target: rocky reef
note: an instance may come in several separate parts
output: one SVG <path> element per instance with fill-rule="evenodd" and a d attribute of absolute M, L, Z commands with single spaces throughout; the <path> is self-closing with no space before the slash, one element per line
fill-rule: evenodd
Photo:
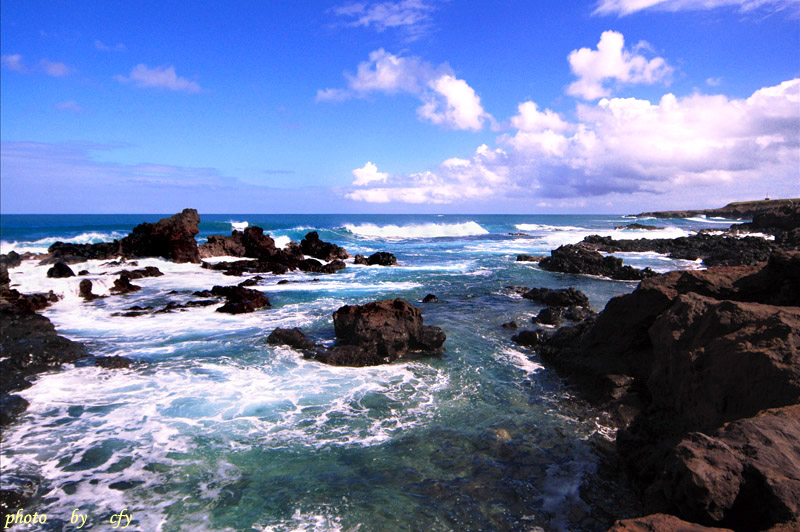
<path fill-rule="evenodd" d="M 288 345 L 305 352 L 305 356 L 332 365 L 355 366 L 369 366 L 393 362 L 398 360 L 439 353 L 446 339 L 446 335 L 439 327 L 424 326 L 421 311 L 404 299 L 371 302 L 364 305 L 345 305 L 334 312 L 333 317 L 337 343 L 331 348 L 322 347 L 309 340 L 300 329 L 275 329 L 268 338 L 269 344 Z"/>
<path fill-rule="evenodd" d="M 633 293 L 613 298 L 600 314 L 550 335 L 539 329 L 514 338 L 536 349 L 542 360 L 567 379 L 586 399 L 609 413 L 609 420 L 618 426 L 617 449 L 639 487 L 649 512 L 672 514 L 691 522 L 740 530 L 762 530 L 781 523 L 797 523 L 800 515 L 800 355 L 800 252 L 775 250 L 766 262 L 751 266 L 718 267 L 700 271 L 672 272 L 643 280 Z"/>

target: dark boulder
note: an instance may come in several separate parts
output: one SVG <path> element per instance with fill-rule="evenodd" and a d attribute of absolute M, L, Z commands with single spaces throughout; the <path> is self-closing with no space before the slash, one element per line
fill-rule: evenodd
<path fill-rule="evenodd" d="M 510 339 L 519 345 L 533 347 L 539 346 L 548 339 L 548 334 L 538 328 L 537 330 L 525 330 L 521 331 L 516 335 Z"/>
<path fill-rule="evenodd" d="M 502 327 L 507 329 L 514 330 L 518 329 L 518 325 L 516 321 L 511 321 L 502 324 Z"/>
<path fill-rule="evenodd" d="M 236 314 L 253 312 L 258 309 L 271 306 L 269 299 L 260 291 L 238 286 L 214 286 L 211 291 L 212 295 L 226 297 L 226 303 L 221 307 L 217 309 L 217 312 Z"/>
<path fill-rule="evenodd" d="M 21 265 L 22 257 L 20 254 L 13 250 L 6 254 L 0 254 L 0 265 L 4 266 L 7 268 L 13 268 Z"/>
<path fill-rule="evenodd" d="M 518 254 L 516 258 L 516 262 L 533 262 L 537 263 L 546 256 L 540 255 Z"/>
<path fill-rule="evenodd" d="M 643 517 L 620 520 L 615 522 L 608 532 L 734 532 L 730 529 L 726 528 L 708 527 L 694 523 L 690 523 L 682 520 L 672 515 L 660 513 L 648 515 Z"/>
<path fill-rule="evenodd" d="M 87 279 L 82 279 L 79 284 L 79 296 L 88 301 L 92 301 L 96 299 L 104 297 L 93 293 L 93 284 L 91 280 Z"/>
<path fill-rule="evenodd" d="M 423 298 L 422 303 L 435 303 L 439 301 L 438 297 L 436 295 L 432 294 L 428 294 Z"/>
<path fill-rule="evenodd" d="M 533 322 L 548 325 L 558 325 L 562 323 L 564 319 L 565 309 L 564 307 L 546 307 L 539 312 L 537 316 L 533 318 Z"/>
<path fill-rule="evenodd" d="M 246 250 L 243 241 L 243 232 L 234 230 L 230 236 L 212 235 L 208 237 L 207 242 L 198 246 L 198 251 L 201 258 L 208 258 L 221 256 L 242 257 L 246 257 Z"/>
<path fill-rule="evenodd" d="M 372 265 L 389 266 L 397 265 L 397 260 L 395 256 L 391 253 L 387 252 L 376 252 L 368 257 L 367 262 L 368 265 Z"/>
<path fill-rule="evenodd" d="M 89 260 L 107 260 L 119 256 L 121 252 L 119 241 L 91 244 L 76 244 L 57 241 L 49 247 L 47 256 L 39 262 L 44 265 L 64 262 L 70 264 L 88 261 Z"/>
<path fill-rule="evenodd" d="M 336 259 L 323 266 L 320 271 L 321 273 L 330 274 L 337 272 L 346 268 L 346 264 L 342 260 Z"/>
<path fill-rule="evenodd" d="M 94 360 L 95 365 L 107 369 L 122 369 L 129 368 L 133 364 L 133 360 L 126 357 L 116 355 L 114 356 L 105 356 L 95 357 Z"/>
<path fill-rule="evenodd" d="M 199 232 L 200 217 L 195 209 L 184 209 L 182 212 L 154 223 L 143 223 L 136 226 L 131 233 L 120 241 L 120 248 L 123 256 L 130 258 L 145 257 L 162 257 L 179 263 L 186 262 L 200 263 L 200 257 L 195 237 Z"/>
<path fill-rule="evenodd" d="M 303 350 L 311 350 L 316 348 L 316 344 L 307 338 L 300 328 L 295 328 L 291 329 L 277 328 L 267 337 L 268 344 L 277 345 L 287 345 L 296 349 Z"/>
<path fill-rule="evenodd" d="M 345 249 L 337 245 L 320 240 L 318 233 L 315 231 L 307 233 L 300 243 L 300 248 L 303 254 L 309 256 L 328 262 L 338 259 L 343 260 L 349 258 L 349 255 Z"/>
<path fill-rule="evenodd" d="M 9 425 L 19 417 L 26 410 L 29 405 L 28 401 L 16 394 L 0 394 L 0 427 L 4 427 Z"/>
<path fill-rule="evenodd" d="M 511 289 L 516 288 L 521 288 L 524 298 L 550 306 L 559 307 L 568 307 L 570 306 L 589 307 L 589 299 L 584 293 L 571 287 L 566 289 L 556 289 L 540 288 L 526 289 L 522 287 L 507 287 Z"/>
<path fill-rule="evenodd" d="M 52 266 L 47 272 L 47 278 L 63 278 L 72 277 L 76 275 L 71 268 L 67 264 L 62 261 L 59 261 Z"/>
<path fill-rule="evenodd" d="M 366 256 L 360 254 L 356 254 L 354 258 L 354 264 L 359 265 L 368 265 L 368 261 Z"/>
<path fill-rule="evenodd" d="M 586 274 L 602 276 L 618 280 L 639 280 L 656 275 L 649 267 L 642 270 L 623 264 L 623 260 L 613 256 L 604 256 L 597 252 L 578 245 L 572 245 L 568 244 L 551 251 L 551 256 L 543 258 L 539 263 L 542 268 L 549 271 L 576 274 Z"/>
<path fill-rule="evenodd" d="M 113 286 L 110 290 L 111 294 L 120 295 L 127 294 L 141 290 L 141 287 L 137 285 L 134 285 L 130 282 L 130 278 L 126 275 L 122 274 L 119 278 L 115 280 Z"/>
<path fill-rule="evenodd" d="M 157 267 L 149 266 L 141 269 L 131 270 L 122 270 L 116 273 L 116 275 L 125 276 L 130 280 L 141 279 L 147 277 L 159 277 L 164 275 Z"/>

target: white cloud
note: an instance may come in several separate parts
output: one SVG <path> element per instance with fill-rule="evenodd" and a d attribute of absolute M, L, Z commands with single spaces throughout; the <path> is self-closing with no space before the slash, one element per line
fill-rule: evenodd
<path fill-rule="evenodd" d="M 425 96 L 424 103 L 418 110 L 419 116 L 430 121 L 435 124 L 461 130 L 470 129 L 476 131 L 482 129 L 484 120 L 489 116 L 480 105 L 480 99 L 472 88 L 464 81 L 449 75 L 444 75 L 428 83 L 433 92 Z"/>
<path fill-rule="evenodd" d="M 517 131 L 498 137 L 498 143 L 504 150 L 480 146 L 471 158 L 450 158 L 442 163 L 423 180 L 417 175 L 391 177 L 383 187 L 362 189 L 347 196 L 362 201 L 394 201 L 414 203 L 446 203 L 476 199 L 531 197 L 540 200 L 598 197 L 620 198 L 619 194 L 671 195 L 676 198 L 698 197 L 704 192 L 708 197 L 739 196 L 735 191 L 768 189 L 794 195 L 800 192 L 796 172 L 800 164 L 800 79 L 793 79 L 776 86 L 759 89 L 746 99 L 731 99 L 725 96 L 696 94 L 682 98 L 667 93 L 656 103 L 634 98 L 603 99 L 595 104 L 577 104 L 576 122 L 568 122 L 550 110 L 540 111 L 534 102 L 523 102 L 511 123 Z"/>
<path fill-rule="evenodd" d="M 416 57 L 401 57 L 379 49 L 369 53 L 369 60 L 358 65 L 356 74 L 345 73 L 348 89 L 327 88 L 317 91 L 316 101 L 341 101 L 351 98 L 363 98 L 375 92 L 389 94 L 404 93 L 411 94 L 420 99 L 423 105 L 416 111 L 419 117 L 446 128 L 478 130 L 482 128 L 485 120 L 491 120 L 491 116 L 482 109 L 479 96 L 465 81 L 457 78 L 446 63 L 437 67 Z"/>
<path fill-rule="evenodd" d="M 19 54 L 14 54 L 10 55 L 4 55 L 0 56 L 0 60 L 1 64 L 10 70 L 17 72 L 24 72 L 28 71 L 22 61 L 22 56 Z"/>
<path fill-rule="evenodd" d="M 636 53 L 637 50 L 649 48 L 648 43 L 639 43 L 632 52 L 624 49 L 624 37 L 620 32 L 607 31 L 602 33 L 596 50 L 585 48 L 574 50 L 569 54 L 568 59 L 572 71 L 579 79 L 571 84 L 567 90 L 568 94 L 590 100 L 610 96 L 610 90 L 603 84 L 610 79 L 625 84 L 651 84 L 668 80 L 673 70 L 662 57 L 658 57 L 648 60 L 643 56 Z"/>
<path fill-rule="evenodd" d="M 723 7 L 733 7 L 744 13 L 760 10 L 775 12 L 785 10 L 797 14 L 800 9 L 800 2 L 796 0 L 599 0 L 594 13 L 603 15 L 612 14 L 623 16 L 647 9 L 654 9 L 673 12 L 695 10 L 708 10 Z"/>
<path fill-rule="evenodd" d="M 140 88 L 155 88 L 192 93 L 197 93 L 202 92 L 202 88 L 196 82 L 177 76 L 174 66 L 161 66 L 152 68 L 148 68 L 146 64 L 138 64 L 133 68 L 128 76 L 117 75 L 114 79 L 124 84 L 131 83 Z"/>
<path fill-rule="evenodd" d="M 118 43 L 112 46 L 105 44 L 99 40 L 94 40 L 94 46 L 97 50 L 105 52 L 123 52 L 127 51 L 127 47 L 122 43 Z"/>
<path fill-rule="evenodd" d="M 67 75 L 71 73 L 72 69 L 63 63 L 57 62 L 53 62 L 43 58 L 40 62 L 40 66 L 45 73 L 50 76 L 55 77 L 62 77 Z"/>
<path fill-rule="evenodd" d="M 411 40 L 420 36 L 430 27 L 431 21 L 430 15 L 434 8 L 429 3 L 419 0 L 402 0 L 371 3 L 353 2 L 336 7 L 332 12 L 352 20 L 347 25 L 355 27 L 371 27 L 380 32 L 392 28 L 403 29 Z"/>
<path fill-rule="evenodd" d="M 371 162 L 367 162 L 364 167 L 352 170 L 355 179 L 352 186 L 363 186 L 375 182 L 385 182 L 388 177 L 388 173 L 378 172 L 377 166 Z"/>
<path fill-rule="evenodd" d="M 56 104 L 56 109 L 61 110 L 66 110 L 71 111 L 77 114 L 81 114 L 84 110 L 78 103 L 73 100 L 69 100 Z"/>

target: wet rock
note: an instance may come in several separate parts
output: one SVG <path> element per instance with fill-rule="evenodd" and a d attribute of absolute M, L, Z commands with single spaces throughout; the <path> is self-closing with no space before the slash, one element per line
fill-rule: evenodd
<path fill-rule="evenodd" d="M 290 329 L 276 328 L 267 338 L 268 343 L 275 345 L 287 345 L 296 349 L 303 350 L 311 350 L 316 348 L 316 344 L 308 339 L 302 331 L 301 329 L 297 328 Z"/>
<path fill-rule="evenodd" d="M 368 265 L 368 261 L 366 256 L 360 254 L 356 254 L 354 258 L 354 264 L 359 265 Z"/>
<path fill-rule="evenodd" d="M 321 273 L 330 274 L 337 272 L 346 268 L 346 264 L 342 260 L 336 259 L 323 266 L 320 271 Z"/>
<path fill-rule="evenodd" d="M 647 516 L 636 518 L 620 520 L 615 522 L 608 532 L 734 532 L 730 529 L 726 528 L 707 527 L 697 524 L 684 521 L 672 515 L 664 514 L 652 514 Z"/>
<path fill-rule="evenodd" d="M 143 223 L 136 226 L 131 233 L 120 241 L 120 249 L 122 255 L 129 258 L 148 257 L 162 257 L 180 263 L 187 262 L 200 263 L 200 257 L 195 237 L 199 232 L 200 217 L 195 209 L 184 209 L 182 212 L 154 223 Z"/>
<path fill-rule="evenodd" d="M 47 278 L 65 278 L 75 276 L 75 274 L 71 268 L 67 264 L 62 261 L 59 261 L 52 266 L 47 272 Z"/>
<path fill-rule="evenodd" d="M 337 245 L 320 240 L 318 233 L 315 231 L 307 233 L 300 243 L 300 248 L 303 254 L 328 262 L 338 259 L 343 260 L 349 258 L 347 251 Z"/>
<path fill-rule="evenodd" d="M 92 301 L 96 299 L 104 297 L 93 293 L 93 284 L 91 280 L 87 279 L 82 279 L 79 284 L 79 294 L 84 300 L 88 301 Z"/>
<path fill-rule="evenodd" d="M 539 346 L 548 339 L 548 334 L 540 329 L 535 330 L 525 330 L 521 331 L 516 335 L 510 339 L 519 345 L 533 347 Z"/>
<path fill-rule="evenodd" d="M 432 294 L 428 294 L 423 298 L 422 303 L 435 303 L 439 301 L 438 297 L 436 295 Z"/>
<path fill-rule="evenodd" d="M 133 364 L 133 360 L 126 357 L 115 355 L 116 356 L 95 357 L 94 360 L 96 366 L 108 369 L 120 369 L 129 368 Z"/>
<path fill-rule="evenodd" d="M 503 329 L 504 328 L 514 330 L 518 329 L 518 325 L 516 321 L 512 321 L 502 324 Z"/>
<path fill-rule="evenodd" d="M 13 268 L 21 265 L 22 257 L 20 254 L 13 250 L 6 254 L 0 254 L 0 265 L 4 266 L 7 268 Z"/>
<path fill-rule="evenodd" d="M 78 272 L 78 276 L 85 276 L 90 274 L 91 273 L 87 270 L 81 270 Z"/>
<path fill-rule="evenodd" d="M 15 421 L 27 408 L 30 404 L 22 397 L 15 394 L 2 394 L 0 397 L 0 427 L 4 427 L 9 425 Z"/>
<path fill-rule="evenodd" d="M 632 223 L 627 225 L 617 226 L 614 227 L 615 230 L 663 230 L 664 227 L 648 225 L 644 224 L 636 223 Z"/>
<path fill-rule="evenodd" d="M 539 263 L 542 268 L 549 271 L 576 274 L 586 274 L 602 276 L 618 280 L 639 280 L 656 275 L 649 267 L 642 270 L 623 264 L 623 260 L 613 256 L 603 256 L 599 252 L 577 245 L 566 244 L 550 252 L 552 256 L 543 258 Z"/>
<path fill-rule="evenodd" d="M 541 255 L 518 254 L 516 258 L 516 262 L 533 262 L 538 263 L 542 259 L 547 256 Z"/>
<path fill-rule="evenodd" d="M 523 287 L 507 287 L 510 288 L 521 288 L 523 292 L 523 298 L 542 303 L 549 306 L 560 307 L 578 306 L 589 308 L 589 299 L 584 293 L 571 287 L 566 289 L 557 289 L 539 288 L 527 289 Z"/>
<path fill-rule="evenodd" d="M 272 273 L 276 275 L 281 275 L 289 272 L 289 268 L 285 263 L 271 261 L 249 260 L 242 260 L 233 262 L 220 262 L 212 264 L 205 262 L 202 263 L 202 268 L 218 271 L 223 271 L 225 275 L 240 276 L 246 273 Z"/>
<path fill-rule="evenodd" d="M 387 252 L 377 252 L 367 257 L 367 264 L 371 266 L 372 265 L 389 266 L 397 265 L 397 260 L 395 256 L 391 253 Z"/>
<path fill-rule="evenodd" d="M 564 307 L 546 307 L 539 312 L 537 316 L 533 318 L 533 322 L 548 325 L 558 325 L 563 322 L 565 311 Z"/>
<path fill-rule="evenodd" d="M 212 295 L 226 297 L 226 303 L 221 307 L 217 309 L 217 312 L 236 314 L 253 312 L 258 309 L 271 306 L 269 299 L 261 291 L 235 286 L 214 286 L 211 291 Z"/>
<path fill-rule="evenodd" d="M 119 242 L 116 240 L 112 242 L 108 242 L 92 244 L 77 244 L 60 242 L 56 242 L 49 247 L 47 255 L 40 261 L 40 264 L 54 264 L 58 262 L 64 262 L 68 264 L 83 262 L 90 260 L 106 260 L 114 258 L 121 254 Z"/>
<path fill-rule="evenodd" d="M 582 306 L 576 306 L 574 305 L 567 308 L 564 313 L 564 318 L 571 321 L 582 321 L 592 314 L 592 311 L 586 307 Z"/>
<path fill-rule="evenodd" d="M 198 246 L 198 251 L 201 258 L 208 258 L 222 256 L 239 257 L 243 257 L 247 256 L 245 247 L 243 241 L 243 232 L 234 230 L 230 236 L 214 235 L 209 236 L 206 243 Z"/>
<path fill-rule="evenodd" d="M 115 280 L 113 286 L 110 290 L 111 293 L 117 295 L 122 295 L 134 292 L 141 290 L 141 287 L 137 285 L 133 285 L 130 281 L 130 278 L 126 275 L 122 273 L 119 278 Z"/>
<path fill-rule="evenodd" d="M 131 270 L 122 270 L 116 273 L 116 275 L 122 275 L 126 276 L 130 280 L 134 280 L 143 278 L 148 277 L 159 277 L 164 275 L 157 267 L 149 266 L 141 269 Z"/>

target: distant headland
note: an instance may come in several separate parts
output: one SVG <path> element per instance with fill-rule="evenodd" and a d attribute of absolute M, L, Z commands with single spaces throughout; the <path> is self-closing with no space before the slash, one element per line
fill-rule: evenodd
<path fill-rule="evenodd" d="M 634 216 L 641 217 L 672 218 L 684 218 L 703 215 L 708 216 L 714 216 L 733 219 L 749 218 L 753 218 L 756 214 L 782 207 L 786 205 L 795 205 L 800 204 L 800 198 L 780 199 L 770 199 L 763 200 L 735 202 L 728 204 L 721 208 L 711 209 L 644 212 Z"/>

